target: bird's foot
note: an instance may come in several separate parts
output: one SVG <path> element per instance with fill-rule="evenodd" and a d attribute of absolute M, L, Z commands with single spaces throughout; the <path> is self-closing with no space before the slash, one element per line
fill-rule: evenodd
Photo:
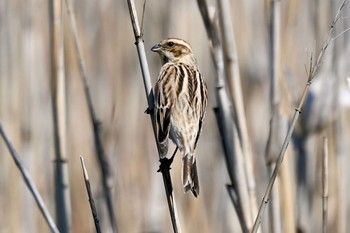
<path fill-rule="evenodd" d="M 149 114 L 153 114 L 154 113 L 154 109 L 152 108 L 147 108 L 144 113 Z"/>
<path fill-rule="evenodd" d="M 158 168 L 157 172 L 162 172 L 168 170 L 172 169 L 171 168 L 170 165 L 172 164 L 174 157 L 175 153 L 170 159 L 166 158 L 167 157 L 162 158 L 159 160 L 160 164 L 159 169 Z"/>

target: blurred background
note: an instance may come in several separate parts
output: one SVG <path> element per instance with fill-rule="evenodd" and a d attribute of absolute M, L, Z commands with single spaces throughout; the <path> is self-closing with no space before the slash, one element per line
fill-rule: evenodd
<path fill-rule="evenodd" d="M 148 115 L 144 114 L 147 104 L 126 0 L 99 0 L 75 0 L 73 4 L 82 51 L 86 64 L 92 100 L 101 129 L 102 140 L 111 170 L 113 202 L 119 232 L 138 233 L 172 232 L 171 224 L 161 174 L 156 172 L 159 165 L 151 124 Z M 281 190 L 281 217 L 291 220 L 293 226 L 282 223 L 282 232 L 321 232 L 322 227 L 321 184 L 321 171 L 322 137 L 327 136 L 329 140 L 329 232 L 345 233 L 349 227 L 350 209 L 350 176 L 348 166 L 350 162 L 350 65 L 350 34 L 346 33 L 331 44 L 315 80 L 282 168 L 288 171 L 289 179 L 288 189 Z M 0 0 L 0 121 L 33 179 L 50 211 L 55 217 L 54 161 L 55 157 L 52 100 L 50 85 L 50 20 L 49 1 L 37 0 Z M 225 185 L 229 182 L 219 131 L 212 109 L 216 106 L 215 91 L 215 72 L 211 57 L 206 31 L 196 1 L 148 0 L 144 20 L 144 40 L 152 81 L 156 80 L 161 64 L 158 56 L 150 51 L 151 47 L 164 38 L 175 37 L 184 39 L 191 44 L 201 71 L 208 85 L 209 102 L 204 126 L 197 150 L 201 195 L 196 199 L 190 194 L 184 194 L 181 185 L 181 159 L 176 157 L 171 171 L 182 232 L 241 232 L 236 213 L 227 193 Z M 270 112 L 269 90 L 270 86 L 268 21 L 269 15 L 268 1 L 247 0 L 243 1 L 231 0 L 231 8 L 249 137 L 253 153 L 257 203 L 261 201 L 269 178 L 265 157 L 265 151 L 269 132 Z M 84 156 L 103 231 L 111 232 L 102 186 L 100 169 L 97 161 L 91 124 L 72 33 L 65 4 L 63 4 L 64 70 L 66 85 L 66 151 L 72 214 L 72 232 L 95 232 L 94 225 L 85 188 L 79 156 Z M 290 120 L 299 101 L 307 79 L 305 68 L 309 63 L 312 51 L 317 55 L 327 37 L 332 21 L 341 1 L 337 0 L 283 0 L 281 4 L 281 51 L 279 80 L 282 113 Z M 0 146 L 0 232 L 50 232 L 7 149 L 1 139 Z M 336 29 L 336 35 L 350 27 L 350 7 L 346 6 Z M 262 231 L 269 232 L 268 213 L 264 213 Z M 135 1 L 140 20 L 143 1 Z M 210 0 L 208 4 L 216 9 L 216 1 Z M 292 203 L 287 212 L 285 203 Z"/>

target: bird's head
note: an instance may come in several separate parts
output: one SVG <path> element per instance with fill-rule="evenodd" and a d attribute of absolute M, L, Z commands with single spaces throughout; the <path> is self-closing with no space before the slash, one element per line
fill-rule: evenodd
<path fill-rule="evenodd" d="M 181 62 L 185 64 L 190 65 L 196 66 L 196 60 L 192 52 L 192 49 L 190 45 L 185 41 L 181 39 L 173 38 L 163 39 L 159 44 L 157 44 L 151 48 L 151 51 L 156 52 L 159 54 L 164 64 L 168 62 L 171 62 L 176 63 Z"/>

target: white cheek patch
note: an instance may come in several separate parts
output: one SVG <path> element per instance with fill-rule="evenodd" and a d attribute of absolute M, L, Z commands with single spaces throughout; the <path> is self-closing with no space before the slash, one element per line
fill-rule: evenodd
<path fill-rule="evenodd" d="M 168 59 L 169 60 L 171 61 L 174 60 L 174 57 L 172 53 L 168 51 L 165 51 L 164 54 Z"/>

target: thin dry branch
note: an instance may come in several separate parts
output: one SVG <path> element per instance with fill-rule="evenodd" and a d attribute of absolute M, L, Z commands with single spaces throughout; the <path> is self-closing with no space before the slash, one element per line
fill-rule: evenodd
<path fill-rule="evenodd" d="M 323 57 L 326 50 L 330 44 L 334 42 L 335 38 L 336 39 L 344 33 L 350 29 L 347 29 L 342 32 L 338 35 L 334 35 L 334 29 L 336 24 L 341 18 L 343 9 L 349 2 L 349 0 L 343 0 L 343 1 L 337 12 L 335 17 L 331 24 L 330 29 L 327 40 L 326 41 L 323 46 L 315 63 L 313 65 L 311 60 L 308 78 L 308 81 L 311 82 L 314 78 L 316 74 L 316 72 L 321 63 L 321 61 Z"/>
<path fill-rule="evenodd" d="M 82 156 L 80 156 L 81 163 L 83 172 L 83 175 L 85 183 L 88 196 L 91 210 L 94 221 L 95 226 L 96 230 L 97 233 L 101 233 L 101 231 L 98 217 L 97 212 L 94 201 L 92 193 L 89 179 L 87 170 L 85 166 L 84 160 Z"/>
<path fill-rule="evenodd" d="M 39 192 L 31 178 L 30 174 L 24 166 L 19 157 L 14 147 L 7 136 L 2 127 L 2 125 L 0 122 L 0 133 L 16 165 L 21 173 L 25 183 L 33 196 L 38 206 L 40 211 L 44 217 L 48 225 L 52 232 L 57 233 L 59 233 L 59 231 L 45 204 Z"/>
<path fill-rule="evenodd" d="M 148 104 L 148 109 L 153 109 L 154 103 L 154 98 L 149 70 L 143 41 L 142 32 L 140 28 L 136 10 L 134 0 L 127 0 L 131 21 L 134 33 L 135 40 L 135 44 L 137 48 L 138 55 L 141 68 L 144 85 L 147 100 Z M 171 178 L 170 171 L 167 169 L 160 169 L 163 179 L 168 205 L 169 210 L 172 223 L 173 231 L 176 233 L 181 232 L 181 230 L 176 208 L 176 206 Z M 156 123 L 154 114 L 150 110 L 150 116 L 152 124 L 154 135 L 156 140 Z M 160 157 L 158 143 L 156 143 L 158 151 L 159 159 Z"/>
<path fill-rule="evenodd" d="M 74 43 L 76 51 L 79 61 L 79 66 L 81 74 L 81 78 L 84 86 L 84 91 L 87 102 L 88 108 L 93 129 L 94 142 L 97 155 L 102 175 L 102 180 L 103 188 L 106 199 L 106 204 L 109 218 L 112 230 L 114 233 L 118 232 L 117 226 L 116 217 L 113 206 L 112 186 L 110 168 L 107 157 L 105 153 L 100 134 L 100 123 L 97 118 L 92 101 L 89 87 L 88 82 L 88 77 L 84 59 L 83 56 L 77 29 L 74 13 L 72 6 L 71 0 L 66 0 L 67 11 L 71 28 L 74 38 Z"/>
<path fill-rule="evenodd" d="M 252 233 L 256 233 L 258 231 L 264 211 L 269 201 L 272 189 L 277 176 L 281 166 L 286 150 L 288 146 L 297 121 L 301 112 L 307 96 L 308 96 L 310 86 L 317 72 L 320 65 L 325 52 L 334 37 L 334 27 L 336 23 L 339 19 L 341 15 L 342 10 L 349 0 L 344 0 L 341 5 L 331 25 L 328 37 L 318 56 L 316 63 L 312 63 L 312 55 L 310 61 L 310 66 L 308 74 L 308 79 L 298 106 L 295 110 L 293 117 L 286 136 L 284 141 L 280 152 L 277 159 L 275 168 L 270 179 L 262 201 L 259 209 L 258 214 L 255 220 L 253 228 Z"/>

